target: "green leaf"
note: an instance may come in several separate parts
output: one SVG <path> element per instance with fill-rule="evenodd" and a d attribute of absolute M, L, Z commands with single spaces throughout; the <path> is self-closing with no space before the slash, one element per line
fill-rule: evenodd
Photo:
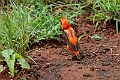
<path fill-rule="evenodd" d="M 78 41 L 80 41 L 83 36 L 84 38 L 84 35 L 80 35 L 80 38 L 79 36 Z"/>
<path fill-rule="evenodd" d="M 116 21 L 116 31 L 118 35 L 118 21 Z"/>
<path fill-rule="evenodd" d="M 84 33 L 85 34 L 80 35 L 80 38 L 79 36 L 78 41 L 80 41 L 82 37 L 83 37 L 87 34 L 85 30 Z"/>
<path fill-rule="evenodd" d="M 98 34 L 93 34 L 95 35 L 91 36 L 91 38 L 103 39 L 103 38 L 97 35 Z"/>
<path fill-rule="evenodd" d="M 3 67 L 3 65 L 0 65 L 0 73 L 7 67 Z"/>
<path fill-rule="evenodd" d="M 97 29 L 99 22 L 98 24 L 98 20 L 95 25 L 95 29 Z"/>
<path fill-rule="evenodd" d="M 13 49 L 7 49 L 5 50 L 4 50 L 1 52 L 3 57 L 5 58 L 5 62 L 6 61 L 10 71 L 9 73 L 10 73 L 13 78 L 14 76 L 14 70 L 15 58 L 15 54 L 12 53 L 14 52 Z"/>
<path fill-rule="evenodd" d="M 16 53 L 15 54 L 15 58 L 18 59 L 23 57 L 19 54 L 17 53 Z"/>
<path fill-rule="evenodd" d="M 35 61 L 34 62 L 34 58 L 33 60 L 30 56 L 26 56 L 35 63 L 37 67 L 39 67 Z"/>
<path fill-rule="evenodd" d="M 23 69 L 30 69 L 30 65 L 26 62 L 24 58 L 17 59 L 18 63 L 19 64 L 20 64 Z"/>
<path fill-rule="evenodd" d="M 3 57 L 10 57 L 10 55 L 12 55 L 14 51 L 12 50 L 14 49 L 8 49 L 4 50 L 1 52 Z"/>

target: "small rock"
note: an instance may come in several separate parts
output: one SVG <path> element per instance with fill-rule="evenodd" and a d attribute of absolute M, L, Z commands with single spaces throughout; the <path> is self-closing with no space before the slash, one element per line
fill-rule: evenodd
<path fill-rule="evenodd" d="M 81 62 L 77 62 L 77 64 L 81 64 Z"/>
<path fill-rule="evenodd" d="M 100 69 L 102 70 L 100 71 L 107 72 L 107 70 L 105 69 Z"/>
<path fill-rule="evenodd" d="M 70 69 L 68 69 L 68 71 L 73 71 Z"/>
<path fill-rule="evenodd" d="M 41 54 L 38 54 L 38 56 L 41 56 Z"/>
<path fill-rule="evenodd" d="M 79 65 L 78 69 L 82 69 L 81 65 L 80 67 Z"/>
<path fill-rule="evenodd" d="M 48 68 L 53 64 L 50 63 L 48 64 L 46 64 L 44 68 Z"/>
<path fill-rule="evenodd" d="M 104 76 L 107 78 L 112 78 L 110 76 L 106 75 Z"/>
<path fill-rule="evenodd" d="M 95 69 L 95 67 L 91 67 L 90 70 L 90 71 L 94 71 Z"/>
<path fill-rule="evenodd" d="M 90 73 L 86 73 L 82 75 L 85 77 L 92 77 L 92 75 Z"/>
<path fill-rule="evenodd" d="M 110 64 L 110 62 L 102 62 L 102 66 L 109 66 Z"/>
<path fill-rule="evenodd" d="M 111 49 L 109 48 L 105 48 L 106 51 L 109 51 Z"/>
<path fill-rule="evenodd" d="M 111 65 L 111 67 L 114 67 L 114 65 Z"/>

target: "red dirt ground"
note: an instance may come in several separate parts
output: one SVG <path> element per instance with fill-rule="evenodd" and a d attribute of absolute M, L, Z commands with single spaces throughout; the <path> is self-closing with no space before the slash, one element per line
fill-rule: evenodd
<path fill-rule="evenodd" d="M 87 33 L 79 42 L 80 52 L 83 53 L 83 59 L 78 61 L 77 60 L 73 60 L 71 53 L 72 52 L 67 51 L 63 42 L 57 41 L 56 40 L 42 41 L 39 43 L 34 45 L 29 53 L 29 54 L 37 63 L 39 67 L 39 68 L 31 61 L 29 61 L 30 66 L 31 64 L 31 69 L 22 73 L 24 74 L 19 77 L 19 80 L 120 80 L 120 37 L 120 33 L 116 34 L 114 26 L 110 24 L 103 25 L 100 29 L 99 27 L 96 31 L 94 31 L 94 27 L 92 23 L 92 22 L 84 20 L 79 18 L 79 19 L 76 20 L 76 24 L 78 25 L 73 25 L 74 28 L 76 32 L 77 38 L 85 32 Z M 6 71 L 2 71 L 4 72 L 0 73 L 0 80 L 11 80 L 7 72 Z M 91 39 L 93 38 L 89 37 L 95 34 L 97 34 L 102 37 L 106 39 L 105 40 L 95 39 Z M 18 80 L 16 77 L 15 80 Z"/>

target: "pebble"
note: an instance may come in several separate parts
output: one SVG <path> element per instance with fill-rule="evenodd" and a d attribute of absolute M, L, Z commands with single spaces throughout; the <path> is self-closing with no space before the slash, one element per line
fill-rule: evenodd
<path fill-rule="evenodd" d="M 95 69 L 95 67 L 91 67 L 90 70 L 90 71 L 94 71 Z"/>
<path fill-rule="evenodd" d="M 102 62 L 102 66 L 109 66 L 110 64 L 110 62 Z"/>
<path fill-rule="evenodd" d="M 80 67 L 79 65 L 78 69 L 82 69 L 81 65 Z"/>
<path fill-rule="evenodd" d="M 41 56 L 41 54 L 38 54 L 38 56 Z"/>
<path fill-rule="evenodd" d="M 47 63 L 44 68 L 49 68 L 52 64 L 51 63 Z"/>
<path fill-rule="evenodd" d="M 92 77 L 92 75 L 90 73 L 86 73 L 82 75 L 85 77 Z"/>

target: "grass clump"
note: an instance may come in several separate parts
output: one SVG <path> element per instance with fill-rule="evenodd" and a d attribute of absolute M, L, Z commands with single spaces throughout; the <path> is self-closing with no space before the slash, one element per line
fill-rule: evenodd
<path fill-rule="evenodd" d="M 24 69 L 30 69 L 30 67 L 28 63 L 26 62 L 25 57 L 27 56 L 26 52 L 25 52 L 29 42 L 32 37 L 31 34 L 34 32 L 35 26 L 32 26 L 32 25 L 34 21 L 34 19 L 29 15 L 31 14 L 27 12 L 29 11 L 21 5 L 18 8 L 15 4 L 11 4 L 11 9 L 6 11 L 2 11 L 0 17 L 1 17 L 0 20 L 0 36 L 1 34 L 0 39 L 1 45 L 0 43 L 1 49 L 0 48 L 1 54 L 1 56 L 3 56 L 9 68 L 11 76 L 14 77 L 14 75 L 16 71 L 15 65 L 19 65 Z M 27 67 L 22 67 L 25 66 Z M 22 64 L 23 63 L 25 64 Z"/>
<path fill-rule="evenodd" d="M 32 25 L 34 21 L 33 17 L 32 19 L 30 15 L 30 14 L 26 12 L 28 10 L 25 10 L 21 4 L 19 7 L 13 6 L 11 7 L 13 8 L 12 11 L 9 12 L 11 13 L 3 12 L 4 13 L 0 16 L 2 16 L 1 21 L 2 22 L 1 25 L 0 29 L 1 31 L 0 30 L 1 34 L 0 32 L 1 43 L 2 43 L 1 45 L 4 49 L 11 48 L 22 55 L 24 55 L 26 48 L 28 45 L 28 43 L 35 28 L 33 25 L 32 27 Z"/>
<path fill-rule="evenodd" d="M 93 20 L 93 23 L 95 23 L 95 28 L 99 27 L 98 26 L 98 22 L 100 21 L 103 21 L 105 25 L 106 21 L 107 22 L 115 21 L 116 25 L 115 23 L 116 29 L 117 34 L 118 32 L 118 27 L 120 20 L 120 12 L 119 14 L 120 8 L 120 1 L 118 0 L 92 0 L 88 1 L 91 2 L 89 3 L 93 5 L 89 8 L 93 9 L 90 11 L 92 11 L 94 15 L 91 19 Z"/>

